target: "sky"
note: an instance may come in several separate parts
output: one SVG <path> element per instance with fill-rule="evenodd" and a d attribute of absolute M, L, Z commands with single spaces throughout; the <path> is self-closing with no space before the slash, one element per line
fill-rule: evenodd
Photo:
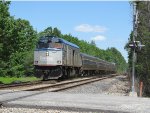
<path fill-rule="evenodd" d="M 104 50 L 111 47 L 114 47 L 118 49 L 124 57 L 127 62 L 127 53 L 125 49 L 124 51 L 124 47 L 128 40 L 130 33 L 132 29 L 132 8 L 129 3 L 129 1 L 12 1 L 10 7 L 9 12 L 10 10 L 10 14 L 16 18 L 20 18 L 28 20 L 33 27 L 33 28 L 39 32 L 44 30 L 45 29 L 50 26 L 55 27 L 57 27 L 62 33 L 63 34 L 70 34 L 73 36 L 78 37 L 78 39 L 83 40 L 90 42 L 93 40 L 96 42 L 96 46 Z"/>

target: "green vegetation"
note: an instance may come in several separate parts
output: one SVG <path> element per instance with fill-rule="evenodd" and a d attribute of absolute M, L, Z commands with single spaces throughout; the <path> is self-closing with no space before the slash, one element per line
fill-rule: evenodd
<path fill-rule="evenodd" d="M 0 82 L 5 84 L 9 84 L 15 81 L 27 82 L 32 81 L 36 81 L 41 80 L 35 77 L 19 77 L 21 78 L 13 77 L 0 77 Z"/>
<path fill-rule="evenodd" d="M 1 3 L 3 2 L 1 0 L 0 2 L 0 78 L 1 76 L 0 81 L 4 81 L 5 82 L 8 78 L 11 77 L 15 80 L 17 80 L 26 77 L 33 76 L 33 67 L 33 52 L 35 48 L 37 42 L 40 36 L 48 35 L 52 35 L 60 37 L 65 39 L 79 46 L 81 50 L 81 52 L 98 57 L 105 60 L 116 63 L 118 72 L 122 72 L 126 70 L 126 63 L 123 57 L 119 51 L 115 48 L 108 48 L 107 50 L 103 50 L 97 47 L 96 46 L 95 42 L 93 41 L 90 43 L 86 41 L 82 40 L 80 40 L 76 37 L 75 37 L 70 34 L 61 34 L 60 30 L 56 28 L 49 27 L 46 29 L 42 31 L 44 32 L 37 33 L 30 24 L 29 21 L 22 19 L 16 19 L 12 16 L 10 14 L 8 10 L 9 8 L 10 2 Z M 10 76 L 8 77 L 5 76 Z"/>
<path fill-rule="evenodd" d="M 6 2 L 4 3 L 0 2 L 0 54 L 0 70 L 1 76 L 5 76 L 6 75 L 20 77 L 27 74 L 32 72 L 31 70 L 33 67 L 32 62 L 33 64 L 33 58 L 31 55 L 33 52 L 34 48 L 36 44 L 37 39 L 37 35 L 36 31 L 34 31 L 32 26 L 30 25 L 29 21 L 22 19 L 14 19 L 14 17 L 10 16 L 9 12 L 8 11 L 10 2 Z"/>
<path fill-rule="evenodd" d="M 150 53 L 149 55 L 150 49 L 150 23 L 149 19 L 150 15 L 150 2 L 148 1 L 138 1 L 137 4 L 137 9 L 139 13 L 139 22 L 137 32 L 138 37 L 137 35 L 136 40 L 138 41 L 142 41 L 140 42 L 146 46 L 142 48 L 142 50 L 137 52 L 137 60 L 135 70 L 136 74 L 135 74 L 138 81 L 143 81 L 144 85 L 144 94 L 149 95 L 150 93 L 150 88 L 149 90 L 150 84 Z M 133 33 L 131 31 L 131 33 L 128 44 L 124 47 L 126 48 L 128 52 L 129 64 L 129 69 L 131 73 L 132 59 L 132 52 L 130 48 L 128 48 L 129 43 L 131 42 L 133 37 Z"/>

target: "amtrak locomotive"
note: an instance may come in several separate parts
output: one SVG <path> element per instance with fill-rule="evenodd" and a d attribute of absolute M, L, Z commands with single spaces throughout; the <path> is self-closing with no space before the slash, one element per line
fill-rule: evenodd
<path fill-rule="evenodd" d="M 79 76 L 93 75 L 103 73 L 115 73 L 116 71 L 116 67 L 114 63 L 111 63 L 103 60 L 96 57 L 91 56 L 83 53 L 80 53 L 80 48 L 76 45 L 65 40 L 64 39 L 52 36 L 45 36 L 40 38 L 36 48 L 34 52 L 34 59 L 35 73 L 36 77 L 41 77 L 44 79 L 42 80 L 52 79 L 65 78 Z"/>

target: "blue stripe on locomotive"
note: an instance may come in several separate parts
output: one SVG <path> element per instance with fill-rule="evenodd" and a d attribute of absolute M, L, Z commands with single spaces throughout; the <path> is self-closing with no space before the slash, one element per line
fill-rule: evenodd
<path fill-rule="evenodd" d="M 62 38 L 58 38 L 61 42 L 67 45 L 70 45 L 71 46 L 79 49 L 79 46 L 76 45 L 63 39 Z"/>

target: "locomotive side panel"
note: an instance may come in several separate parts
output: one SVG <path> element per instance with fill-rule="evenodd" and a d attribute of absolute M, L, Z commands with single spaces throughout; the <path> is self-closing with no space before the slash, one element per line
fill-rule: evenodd
<path fill-rule="evenodd" d="M 79 65 L 76 64 L 78 64 L 77 60 L 78 56 L 77 55 L 77 51 L 75 49 L 73 52 L 73 64 L 75 67 Z"/>
<path fill-rule="evenodd" d="M 79 67 L 81 67 L 82 63 L 81 64 L 80 52 L 78 48 L 75 48 L 68 45 L 66 45 L 66 50 L 65 55 L 66 53 L 66 58 L 64 58 L 65 63 L 66 61 L 66 66 Z"/>
<path fill-rule="evenodd" d="M 73 57 L 72 52 L 73 54 L 72 49 L 68 44 L 67 47 L 67 66 L 73 66 Z"/>
<path fill-rule="evenodd" d="M 63 57 L 62 55 L 63 61 L 63 66 L 66 66 L 67 64 L 67 47 L 64 43 L 63 53 Z"/>
<path fill-rule="evenodd" d="M 75 49 L 73 52 L 73 63 L 74 67 L 81 67 L 82 63 L 81 60 L 80 53 L 79 49 Z"/>

